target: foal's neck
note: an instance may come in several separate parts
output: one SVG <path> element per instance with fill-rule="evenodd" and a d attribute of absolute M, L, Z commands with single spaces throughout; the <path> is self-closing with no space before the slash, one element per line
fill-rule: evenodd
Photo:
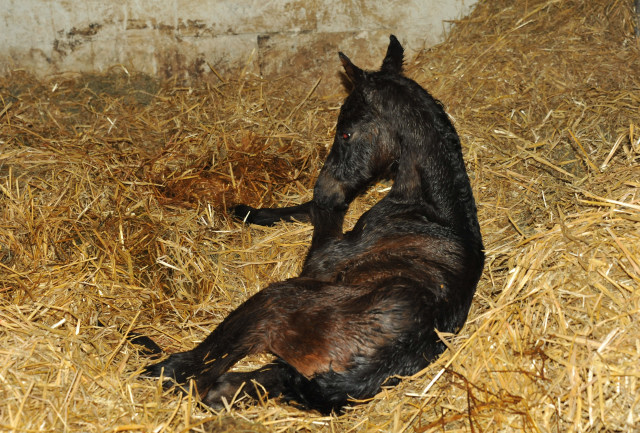
<path fill-rule="evenodd" d="M 405 150 L 399 159 L 398 170 L 388 197 L 392 200 L 419 208 L 421 213 L 433 222 L 450 228 L 461 235 L 480 238 L 479 226 L 477 220 L 477 214 L 471 188 L 462 157 L 459 141 L 453 141 L 445 142 L 444 138 L 437 142 L 425 142 Z"/>

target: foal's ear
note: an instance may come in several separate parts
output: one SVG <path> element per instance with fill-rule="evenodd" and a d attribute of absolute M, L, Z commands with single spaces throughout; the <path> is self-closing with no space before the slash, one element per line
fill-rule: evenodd
<path fill-rule="evenodd" d="M 354 85 L 363 80 L 365 75 L 363 70 L 353 64 L 349 58 L 341 52 L 339 52 L 339 56 L 342 64 L 349 79 Z"/>
<path fill-rule="evenodd" d="M 403 56 L 404 50 L 397 38 L 393 35 L 390 35 L 390 42 L 384 59 L 380 70 L 386 72 L 395 73 L 399 74 L 402 72 L 403 62 Z"/>

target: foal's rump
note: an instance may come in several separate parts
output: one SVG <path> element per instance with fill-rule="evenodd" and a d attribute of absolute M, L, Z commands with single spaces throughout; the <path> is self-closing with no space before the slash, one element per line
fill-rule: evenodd
<path fill-rule="evenodd" d="M 426 305 L 437 301 L 432 295 L 416 296 L 415 282 L 401 278 L 385 281 L 376 286 L 323 283 L 320 288 L 303 279 L 297 278 L 264 288 L 267 297 L 273 298 L 275 292 L 286 291 L 288 295 L 279 297 L 278 305 L 271 305 L 274 320 L 268 323 L 262 334 L 268 338 L 266 349 L 277 356 L 286 367 L 273 365 L 272 370 L 280 376 L 278 389 L 286 400 L 292 400 L 323 411 L 341 407 L 351 399 L 365 399 L 374 396 L 389 376 L 413 374 L 422 368 L 443 349 L 434 330 L 434 320 L 427 312 L 437 305 Z"/>
<path fill-rule="evenodd" d="M 401 276 L 392 276 L 379 281 L 362 284 L 328 284 L 312 295 L 305 291 L 299 294 L 308 304 L 289 314 L 285 320 L 287 324 L 270 350 L 299 374 L 287 374 L 285 388 L 290 393 L 286 398 L 317 408 L 322 402 L 340 407 L 350 399 L 366 399 L 374 396 L 383 384 L 392 385 L 397 381 L 391 377 L 412 375 L 425 367 L 445 349 L 435 330 L 452 332 L 464 322 L 469 308 L 459 306 L 458 300 L 434 294 L 434 289 L 424 286 L 432 281 L 421 281 Z"/>
<path fill-rule="evenodd" d="M 384 375 L 415 373 L 406 369 L 407 357 L 419 359 L 421 365 L 441 351 L 435 331 L 455 332 L 464 322 L 479 273 L 478 266 L 458 242 L 421 236 L 406 237 L 382 238 L 370 248 L 346 261 L 335 275 L 335 280 L 328 282 L 306 277 L 295 278 L 283 283 L 290 288 L 287 295 L 278 305 L 279 324 L 283 328 L 275 331 L 279 337 L 268 349 L 286 361 L 307 378 L 329 371 L 340 372 L 352 369 L 358 360 L 386 365 Z M 281 283 L 265 289 L 267 297 L 274 297 L 269 292 L 280 289 Z M 395 353 L 393 359 L 385 359 L 384 353 L 390 350 Z M 437 350 L 429 352 L 434 344 L 438 345 Z"/>

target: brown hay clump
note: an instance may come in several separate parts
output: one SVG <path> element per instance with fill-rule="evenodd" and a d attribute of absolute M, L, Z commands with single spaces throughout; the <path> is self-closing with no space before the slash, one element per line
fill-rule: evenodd
<path fill-rule="evenodd" d="M 380 431 L 403 432 L 474 431 L 636 431 L 640 420 L 640 59 L 631 1 L 490 1 L 481 2 L 470 16 L 457 22 L 446 42 L 407 61 L 407 73 L 445 103 L 459 130 L 478 204 L 488 261 L 468 322 L 458 336 L 442 335 L 450 349 L 432 366 L 339 417 L 323 417 L 272 401 L 240 405 L 218 414 L 200 406 L 192 395 L 164 393 L 156 381 L 138 379 L 140 368 L 150 362 L 123 338 L 128 329 L 151 336 L 169 352 L 191 348 L 244 299 L 269 283 L 297 274 L 312 230 L 305 224 L 282 224 L 274 228 L 245 227 L 229 218 L 224 209 L 237 201 L 259 206 L 295 204 L 311 198 L 311 187 L 330 143 L 341 97 L 317 98 L 312 84 L 291 85 L 290 77 L 268 82 L 244 73 L 207 83 L 160 82 L 118 67 L 103 75 L 65 75 L 41 81 L 18 71 L 0 81 L 0 431 L 270 431 Z M 354 204 L 348 224 L 385 193 L 382 184 Z M 253 368 L 266 358 L 252 356 L 238 368 Z"/>

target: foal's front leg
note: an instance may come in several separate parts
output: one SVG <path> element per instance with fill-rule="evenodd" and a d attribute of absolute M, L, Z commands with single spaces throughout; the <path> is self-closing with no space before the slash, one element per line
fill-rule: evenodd
<path fill-rule="evenodd" d="M 247 205 L 241 204 L 231 208 L 231 212 L 235 217 L 248 223 L 266 226 L 270 226 L 280 221 L 287 222 L 295 220 L 303 222 L 312 222 L 314 229 L 309 255 L 323 246 L 332 240 L 341 239 L 343 235 L 343 224 L 346 210 L 327 209 L 319 207 L 313 200 L 302 204 L 288 207 L 276 208 L 254 208 Z"/>
<path fill-rule="evenodd" d="M 281 221 L 286 222 L 290 222 L 295 220 L 307 223 L 310 219 L 311 208 L 313 207 L 313 202 L 309 201 L 300 205 L 278 208 L 254 208 L 250 206 L 242 204 L 234 206 L 230 210 L 234 217 L 247 223 L 265 226 L 270 226 Z"/>
<path fill-rule="evenodd" d="M 278 222 L 291 222 L 295 220 L 302 222 L 311 222 L 314 226 L 314 239 L 342 237 L 342 227 L 346 209 L 342 210 L 329 209 L 321 208 L 312 200 L 302 204 L 292 206 L 276 208 L 255 208 L 244 204 L 240 204 L 230 208 L 230 212 L 236 219 L 241 220 L 247 223 L 265 226 L 271 226 Z"/>
<path fill-rule="evenodd" d="M 322 208 L 314 204 L 310 210 L 310 216 L 314 229 L 309 255 L 315 250 L 320 248 L 330 241 L 343 238 L 343 224 L 346 210 L 338 210 Z"/>

